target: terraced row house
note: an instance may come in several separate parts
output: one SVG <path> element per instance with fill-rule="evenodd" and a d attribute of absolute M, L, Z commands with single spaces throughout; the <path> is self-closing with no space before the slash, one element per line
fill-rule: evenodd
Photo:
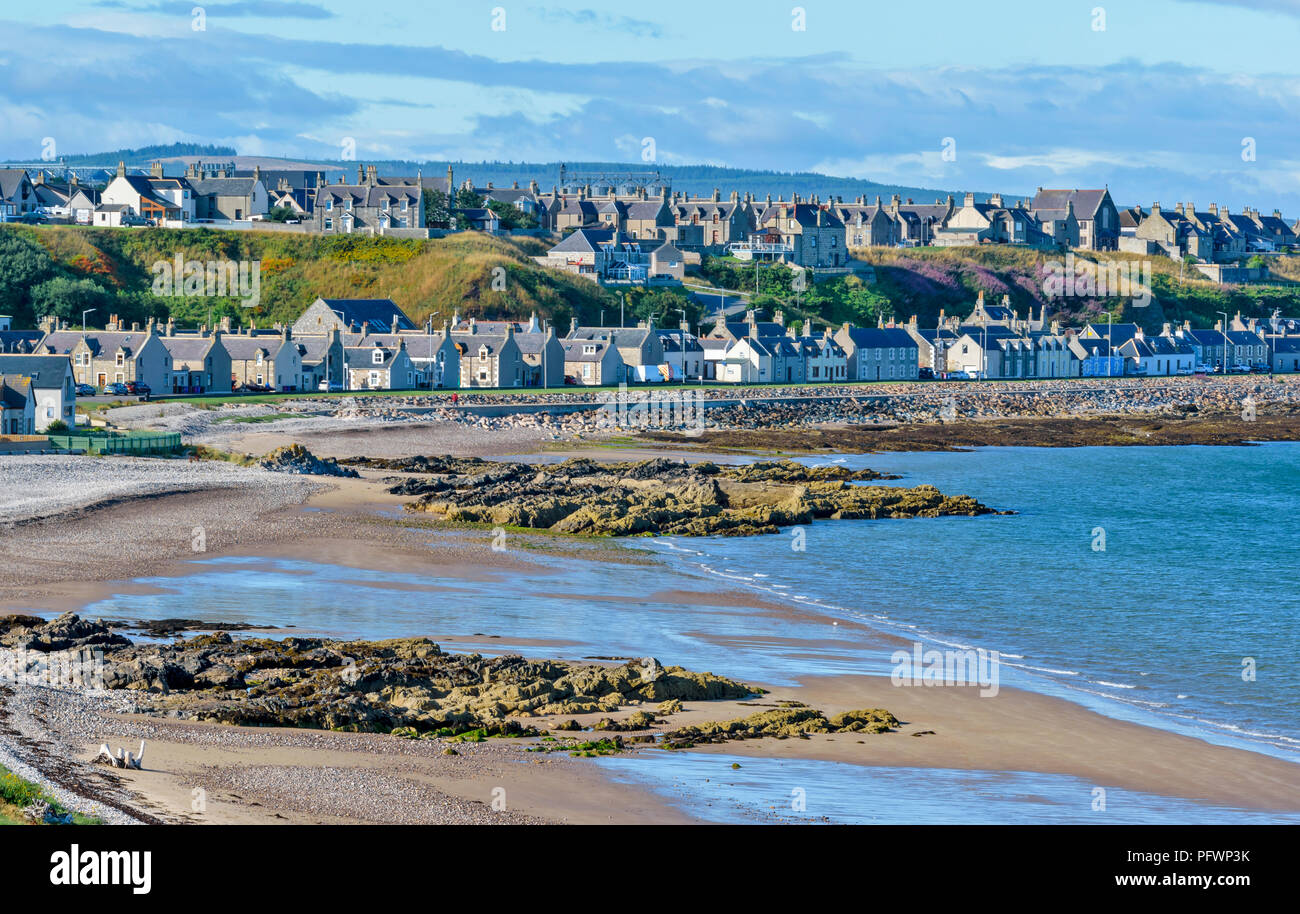
<path fill-rule="evenodd" d="M 423 178 L 417 178 L 417 183 L 388 183 L 379 177 L 376 166 L 359 166 L 356 183 L 343 183 L 344 179 L 318 188 L 315 195 L 312 216 L 314 232 L 328 234 L 357 234 L 426 239 L 429 235 L 425 220 Z"/>

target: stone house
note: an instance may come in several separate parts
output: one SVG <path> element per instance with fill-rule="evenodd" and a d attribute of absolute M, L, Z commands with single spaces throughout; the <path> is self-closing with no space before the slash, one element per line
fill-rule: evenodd
<path fill-rule="evenodd" d="M 507 325 L 503 333 L 479 333 L 476 326 L 471 320 L 468 332 L 452 333 L 452 339 L 459 352 L 460 388 L 519 388 L 524 386 L 526 367 L 520 348 L 516 342 L 513 325 Z"/>
<path fill-rule="evenodd" d="M 639 322 L 635 328 L 579 327 L 575 318 L 565 339 L 605 341 L 617 348 L 625 368 L 625 380 L 632 382 L 659 382 L 665 380 L 669 372 L 665 359 L 662 343 L 656 330 L 646 322 Z"/>
<path fill-rule="evenodd" d="M 373 340 L 367 345 L 355 347 L 345 347 L 344 356 L 347 372 L 347 390 L 380 390 L 414 389 L 416 385 L 416 374 L 414 365 L 406 351 L 405 339 L 401 339 L 396 347 L 382 345 Z"/>
<path fill-rule="evenodd" d="M 746 241 L 730 245 L 729 250 L 736 257 L 748 260 L 754 259 L 778 261 L 792 266 L 816 270 L 844 270 L 849 259 L 845 244 L 845 225 L 829 206 L 821 205 L 814 196 L 812 202 L 801 201 L 797 193 L 789 204 L 781 200 L 761 212 L 756 219 L 756 227 Z"/>
<path fill-rule="evenodd" d="M 229 332 L 228 324 L 221 341 L 231 360 L 232 385 L 243 387 L 251 384 L 270 387 L 277 391 L 296 391 L 304 389 L 302 353 L 292 335 L 291 329 L 286 326 L 278 330 L 262 331 L 253 328 L 241 333 Z"/>
<path fill-rule="evenodd" d="M 429 234 L 425 221 L 422 186 L 411 184 L 385 184 L 378 177 L 376 166 L 359 167 L 357 182 L 353 184 L 328 184 L 317 189 L 312 216 L 312 225 L 315 232 L 327 234 L 362 234 L 412 238 L 427 238 Z"/>
<path fill-rule="evenodd" d="M 162 388 L 176 394 L 230 393 L 232 389 L 231 357 L 223 345 L 223 332 L 219 330 L 210 331 L 202 326 L 197 333 L 180 335 L 171 332 L 158 338 L 168 354 L 170 388 Z"/>
<path fill-rule="evenodd" d="M 295 321 L 292 327 L 294 335 L 315 334 L 326 334 L 336 329 L 345 332 L 375 333 L 413 331 L 417 329 L 413 321 L 390 299 L 366 299 L 318 298 Z"/>
<path fill-rule="evenodd" d="M 964 195 L 963 206 L 952 214 L 945 226 L 935 232 L 934 244 L 941 246 L 972 246 L 984 244 L 997 244 L 1026 246 L 1041 249 L 1050 249 L 1058 246 L 1053 237 L 1042 231 L 1037 220 L 1024 203 L 1005 204 L 1000 194 L 994 194 L 986 203 L 976 203 L 973 192 Z"/>
<path fill-rule="evenodd" d="M 358 341 L 349 345 L 361 346 L 378 345 L 387 348 L 396 348 L 403 346 L 415 369 L 415 387 L 423 389 L 455 389 L 460 384 L 459 352 L 446 325 L 438 332 L 433 332 L 430 324 L 422 330 L 404 331 L 396 333 L 367 333 Z"/>
<path fill-rule="evenodd" d="M 152 319 L 142 331 L 137 324 L 129 330 L 86 330 L 54 329 L 52 322 L 46 322 L 47 331 L 36 348 L 37 353 L 70 357 L 76 382 L 101 388 L 110 383 L 142 382 L 158 393 L 172 391 L 172 359 Z M 109 327 L 118 327 L 114 317 Z"/>
<path fill-rule="evenodd" d="M 719 191 L 715 190 L 711 198 L 691 198 L 685 195 L 673 195 L 670 206 L 671 219 L 676 228 L 676 244 L 684 250 L 722 253 L 732 242 L 742 242 L 747 239 L 753 226 L 752 206 L 748 200 L 742 202 L 738 193 L 733 192 L 729 201 L 723 201 Z"/>
<path fill-rule="evenodd" d="M 625 368 L 617 348 L 607 340 L 566 339 L 559 342 L 563 352 L 563 361 L 565 380 L 580 385 L 589 386 L 615 385 L 625 380 Z"/>
<path fill-rule="evenodd" d="M 1118 250 L 1118 241 L 1121 233 L 1120 214 L 1107 189 L 1039 189 L 1029 205 L 1029 210 L 1043 225 L 1043 231 L 1055 238 L 1065 237 L 1069 246 L 1090 250 L 1105 251 Z M 1077 240 L 1072 224 L 1077 222 Z M 1064 221 L 1063 225 L 1057 226 L 1058 221 Z"/>

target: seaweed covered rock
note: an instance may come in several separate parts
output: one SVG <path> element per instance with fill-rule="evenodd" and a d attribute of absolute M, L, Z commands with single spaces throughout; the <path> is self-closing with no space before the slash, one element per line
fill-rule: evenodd
<path fill-rule="evenodd" d="M 837 714 L 828 719 L 823 712 L 803 705 L 794 704 L 756 713 L 747 717 L 723 722 L 711 722 L 680 728 L 665 735 L 663 747 L 670 749 L 685 749 L 700 744 L 769 737 L 784 739 L 794 737 L 806 738 L 808 734 L 823 734 L 845 732 L 885 733 L 899 727 L 899 721 L 889 712 L 882 709 L 850 711 Z"/>
<path fill-rule="evenodd" d="M 293 444 L 276 448 L 259 461 L 259 466 L 276 472 L 354 478 L 359 476 L 357 471 L 341 465 L 336 460 L 325 458 L 318 458 L 300 444 Z"/>
<path fill-rule="evenodd" d="M 652 658 L 611 666 L 447 653 L 429 639 L 411 638 L 376 641 L 337 641 L 319 638 L 239 639 L 224 632 L 166 644 L 139 644 L 116 650 L 104 663 L 105 686 L 138 692 L 141 710 L 233 724 L 300 727 L 385 732 L 408 727 L 412 733 L 448 735 L 480 730 L 489 735 L 533 732 L 520 720 L 539 716 L 615 712 L 624 706 L 663 701 L 740 699 L 762 691 L 713 674 L 665 667 Z M 654 715 L 641 711 L 637 721 L 653 722 Z"/>
<path fill-rule="evenodd" d="M 523 464 L 452 458 L 413 458 L 389 461 L 367 461 L 365 465 L 432 474 L 400 480 L 390 487 L 390 493 L 417 497 L 406 509 L 429 513 L 449 522 L 525 528 L 571 535 L 598 536 L 679 535 L 690 536 L 771 534 L 784 527 L 807 524 L 816 519 L 897 518 L 997 513 L 968 496 L 948 496 L 931 486 L 908 488 L 860 484 L 888 477 L 868 469 L 854 470 L 837 465 L 809 467 L 790 460 L 758 462 L 735 468 L 708 463 L 696 464 L 659 458 L 645 461 L 600 463 L 583 457 L 536 469 Z"/>

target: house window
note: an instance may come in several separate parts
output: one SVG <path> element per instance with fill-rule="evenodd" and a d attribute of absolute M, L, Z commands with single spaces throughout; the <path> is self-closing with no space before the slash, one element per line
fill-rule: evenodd
<path fill-rule="evenodd" d="M 376 371 L 371 371 L 369 374 L 369 385 L 372 387 L 378 386 L 379 383 L 380 373 Z"/>
<path fill-rule="evenodd" d="M 331 198 L 326 200 L 326 208 L 325 206 L 327 212 L 332 212 L 334 205 L 334 200 Z"/>
<path fill-rule="evenodd" d="M 324 227 L 326 231 L 333 231 L 333 220 L 330 218 L 326 218 L 324 221 Z"/>
<path fill-rule="evenodd" d="M 372 364 L 382 364 L 384 360 L 384 354 L 382 350 L 377 349 L 372 352 Z"/>
<path fill-rule="evenodd" d="M 124 365 L 124 354 L 119 352 L 116 356 L 116 365 L 120 367 Z"/>

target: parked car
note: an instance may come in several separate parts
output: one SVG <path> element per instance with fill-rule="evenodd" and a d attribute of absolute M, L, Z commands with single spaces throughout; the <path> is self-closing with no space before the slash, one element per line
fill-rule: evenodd
<path fill-rule="evenodd" d="M 80 383 L 75 385 L 75 394 L 79 397 L 89 397 L 97 395 L 97 391 L 95 387 L 89 384 Z"/>
<path fill-rule="evenodd" d="M 1199 364 L 1194 367 L 1193 373 L 1198 375 L 1211 373 L 1212 369 L 1208 366 L 1204 364 Z"/>
<path fill-rule="evenodd" d="M 319 382 L 318 390 L 322 392 L 340 392 L 344 389 L 342 385 L 337 383 L 332 383 L 324 379 Z"/>
<path fill-rule="evenodd" d="M 134 381 L 126 383 L 127 392 L 132 395 L 147 396 L 151 393 L 151 388 L 147 383 L 138 381 Z"/>
<path fill-rule="evenodd" d="M 1241 374 L 1250 373 L 1251 369 L 1249 365 L 1242 364 L 1238 364 L 1233 366 L 1229 369 L 1231 373 L 1236 373 Z"/>
<path fill-rule="evenodd" d="M 971 375 L 967 372 L 958 370 L 949 372 L 946 377 L 950 380 L 971 380 Z"/>
<path fill-rule="evenodd" d="M 933 369 L 926 367 L 920 367 L 918 370 L 918 379 L 925 380 L 933 380 L 935 376 Z"/>
<path fill-rule="evenodd" d="M 129 396 L 129 391 L 125 383 L 118 382 L 113 382 L 105 385 L 102 392 L 106 395 L 121 396 Z"/>

